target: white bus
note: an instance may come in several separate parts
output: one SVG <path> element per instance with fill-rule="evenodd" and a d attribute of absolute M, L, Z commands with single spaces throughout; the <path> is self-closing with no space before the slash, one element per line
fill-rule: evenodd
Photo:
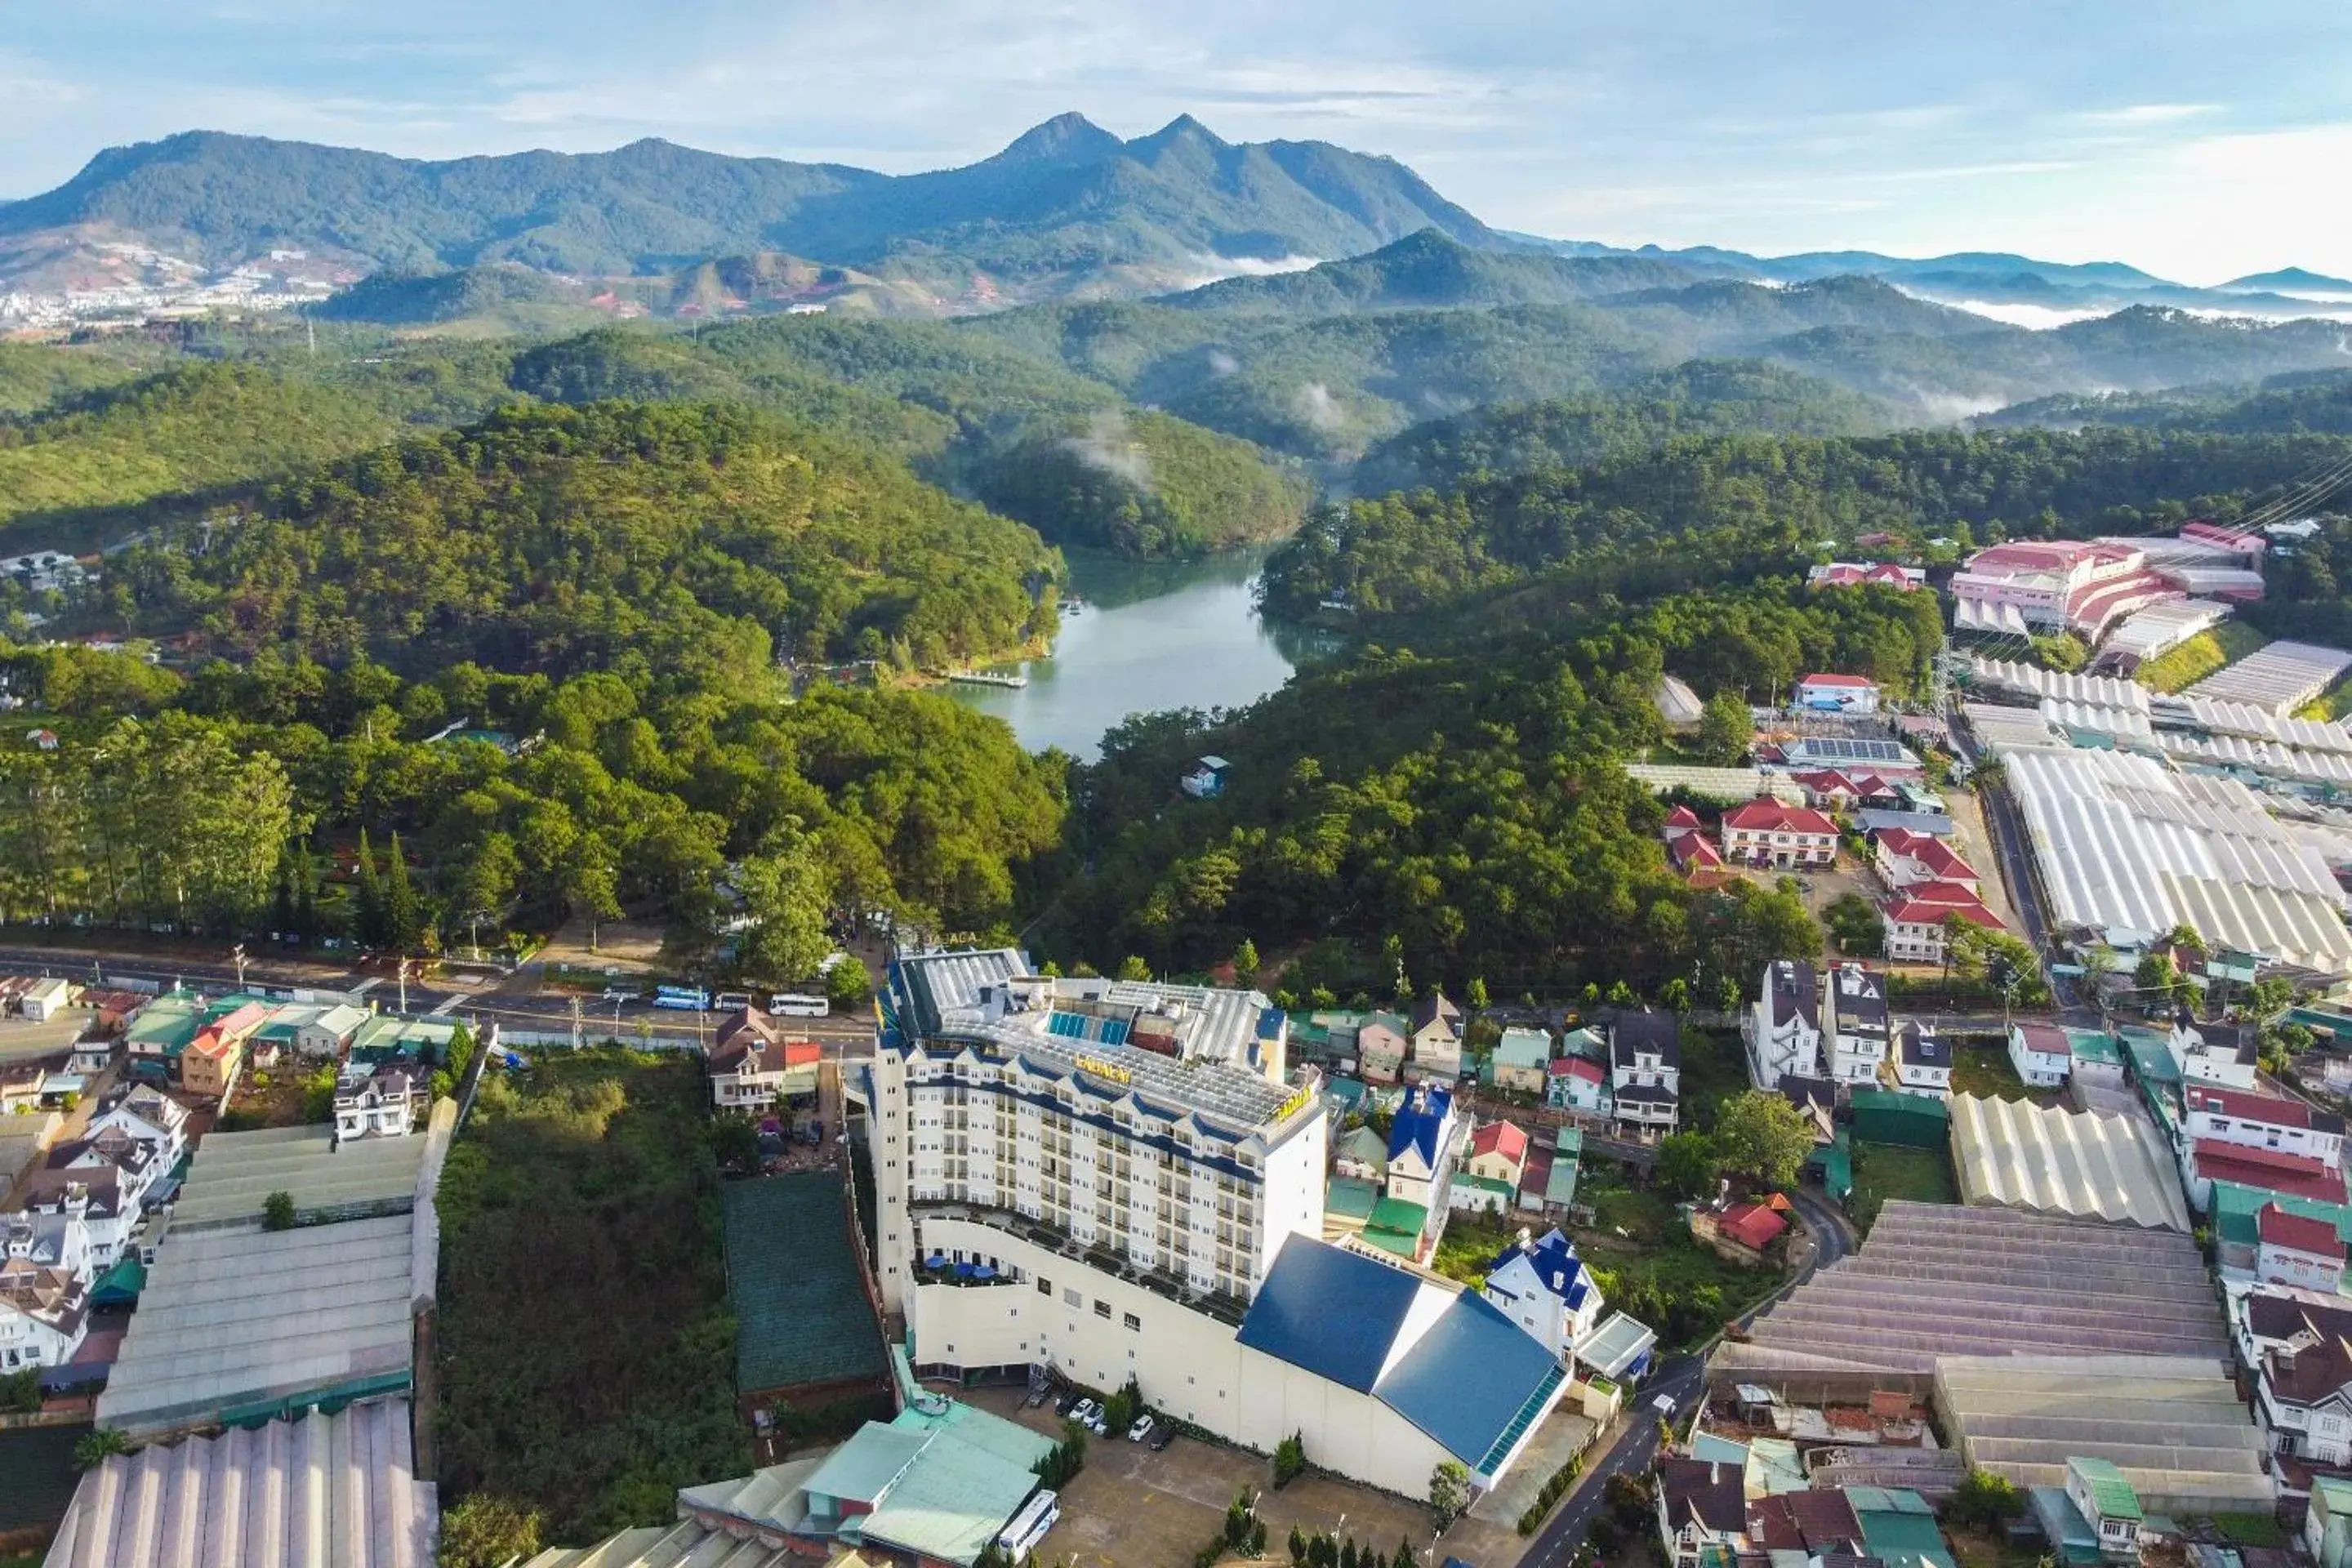
<path fill-rule="evenodd" d="M 997 1544 L 1016 1566 L 1027 1559 L 1057 1520 L 1059 1511 L 1056 1492 L 1041 1488 L 1006 1525 L 997 1539 Z"/>
<path fill-rule="evenodd" d="M 772 1015 L 782 1016 L 818 1017 L 829 1016 L 829 1000 L 824 995 L 786 993 L 772 995 L 770 1011 Z"/>
<path fill-rule="evenodd" d="M 656 1009 L 709 1011 L 710 1004 L 709 994 L 698 988 L 662 985 L 657 987 L 652 1004 Z"/>

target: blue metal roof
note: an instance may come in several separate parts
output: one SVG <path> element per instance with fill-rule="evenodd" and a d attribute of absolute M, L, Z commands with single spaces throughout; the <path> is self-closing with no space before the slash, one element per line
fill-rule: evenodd
<path fill-rule="evenodd" d="M 1398 1110 L 1393 1118 L 1388 1150 L 1389 1159 L 1395 1160 L 1410 1147 L 1419 1154 L 1424 1163 L 1433 1168 L 1437 1158 L 1439 1135 L 1451 1107 L 1451 1092 L 1437 1086 L 1425 1086 L 1415 1090 Z"/>
<path fill-rule="evenodd" d="M 1478 1295 L 1464 1291 L 1379 1384 L 1374 1394 L 1476 1470 L 1503 1457 L 1491 1452 L 1501 1439 L 1533 1418 L 1528 1408 L 1560 1383 L 1560 1369 L 1548 1350 Z"/>
<path fill-rule="evenodd" d="M 1366 1257 L 1297 1235 L 1285 1244 L 1246 1314 L 1237 1338 L 1240 1343 L 1362 1393 L 1370 1393 L 1422 1284 L 1414 1276 Z"/>
<path fill-rule="evenodd" d="M 1589 1287 L 1585 1269 L 1572 1245 L 1556 1227 L 1528 1247 L 1526 1255 L 1541 1286 L 1573 1308 L 1581 1303 Z M 1498 1254 L 1486 1270 L 1489 1278 L 1523 1253 L 1516 1242 Z"/>

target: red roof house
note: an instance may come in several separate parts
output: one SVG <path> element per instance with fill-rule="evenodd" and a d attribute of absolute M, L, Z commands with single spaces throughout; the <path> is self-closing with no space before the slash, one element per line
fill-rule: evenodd
<path fill-rule="evenodd" d="M 2257 1214 L 2258 1237 L 2262 1245 L 2281 1247 L 2342 1262 L 2347 1252 L 2334 1223 L 2286 1211 L 2275 1204 L 2265 1204 Z"/>

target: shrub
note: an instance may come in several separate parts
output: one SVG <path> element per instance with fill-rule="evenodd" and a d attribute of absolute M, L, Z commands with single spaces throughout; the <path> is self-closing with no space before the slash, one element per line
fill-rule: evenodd
<path fill-rule="evenodd" d="M 1547 1479 L 1536 1500 L 1518 1519 L 1517 1528 L 1521 1535 L 1531 1535 L 1539 1528 L 1550 1510 L 1573 1484 L 1581 1472 L 1582 1457 L 1573 1456 Z"/>
<path fill-rule="evenodd" d="M 290 1193 L 282 1190 L 271 1192 L 265 1197 L 262 1217 L 264 1231 L 282 1231 L 293 1228 L 297 1222 L 296 1205 Z"/>
<path fill-rule="evenodd" d="M 1306 1463 L 1302 1430 L 1284 1439 L 1278 1444 L 1273 1458 L 1273 1476 L 1275 1487 L 1278 1489 L 1285 1487 L 1305 1470 Z"/>

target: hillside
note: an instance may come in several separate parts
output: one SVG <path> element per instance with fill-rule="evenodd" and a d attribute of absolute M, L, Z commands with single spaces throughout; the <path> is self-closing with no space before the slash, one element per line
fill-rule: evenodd
<path fill-rule="evenodd" d="M 0 208 L 0 279 L 39 258 L 48 268 L 82 236 L 132 238 L 208 265 L 230 264 L 274 247 L 302 247 L 373 270 L 425 273 L 505 261 L 546 271 L 594 277 L 671 273 L 716 258 L 782 251 L 826 265 L 857 267 L 921 285 L 934 310 L 982 309 L 1013 296 L 1094 284 L 1131 291 L 1178 287 L 1243 268 L 1237 263 L 1358 254 L 1433 225 L 1472 244 L 1507 244 L 1398 163 L 1320 142 L 1228 143 L 1187 116 L 1150 135 L 1123 141 L 1071 114 L 1030 131 L 996 155 L 964 167 L 896 177 L 839 165 L 722 156 L 649 139 L 602 154 L 537 153 L 432 163 L 348 149 L 198 131 L 102 153 L 61 187 Z"/>
<path fill-rule="evenodd" d="M 2256 387 L 2177 388 L 2150 393 L 2055 395 L 2012 405 L 1981 417 L 1974 423 L 1987 428 L 2040 426 L 2070 428 L 2089 425 L 2113 425 L 2188 431 L 2352 434 L 2352 370 L 2275 375 Z"/>
<path fill-rule="evenodd" d="M 908 666 L 1001 654 L 1052 626 L 1052 595 L 1034 603 L 1027 584 L 1055 577 L 1058 562 L 1030 530 L 922 484 L 887 459 L 742 409 L 601 403 L 583 408 L 511 408 L 465 429 L 384 448 L 273 489 L 250 519 L 193 560 L 171 539 L 125 552 L 117 575 L 130 585 L 136 627 L 158 632 L 193 625 L 218 649 L 245 656 L 268 648 L 338 665 L 362 655 L 406 670 L 471 660 L 493 668 L 564 673 L 631 662 L 669 686 L 730 682 L 742 693 L 772 685 L 774 658 L 886 658 Z"/>
<path fill-rule="evenodd" d="M 1055 541 L 1144 558 L 1186 556 L 1290 534 L 1298 527 L 1313 491 L 1302 475 L 1269 465 L 1255 447 L 1164 415 L 1112 411 L 1085 420 L 1051 423 L 978 462 L 971 479 L 977 496 L 992 509 L 1029 522 Z"/>
<path fill-rule="evenodd" d="M 0 417 L 32 413 L 55 401 L 135 378 L 144 364 L 162 356 L 154 352 L 130 345 L 109 345 L 100 348 L 22 342 L 0 342 Z"/>
<path fill-rule="evenodd" d="M 1185 310 L 1313 315 L 1392 310 L 1570 303 L 1641 290 L 1688 287 L 1701 277 L 1700 271 L 1672 262 L 1635 257 L 1565 258 L 1552 255 L 1504 253 L 1471 247 L 1432 227 L 1370 253 L 1280 275 L 1228 279 L 1168 298 L 1165 302 Z"/>

